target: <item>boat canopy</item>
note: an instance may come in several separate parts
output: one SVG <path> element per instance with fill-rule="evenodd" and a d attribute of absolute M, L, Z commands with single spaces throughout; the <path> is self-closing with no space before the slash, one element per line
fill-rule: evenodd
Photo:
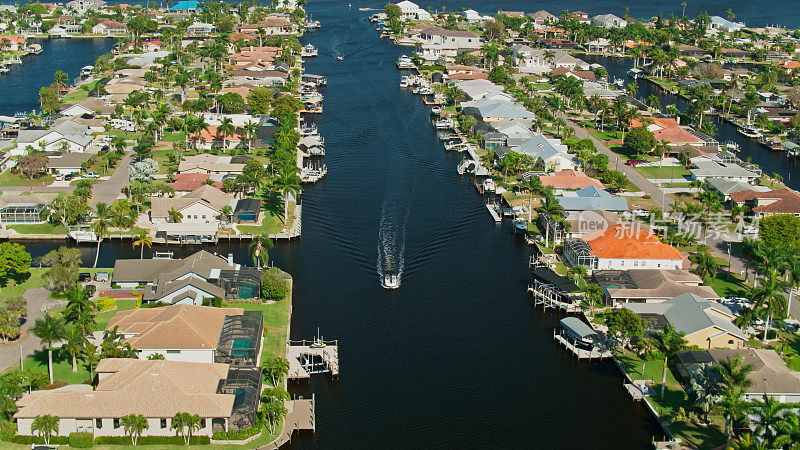
<path fill-rule="evenodd" d="M 576 317 L 567 317 L 560 320 L 560 325 L 570 337 L 575 340 L 592 341 L 595 337 L 599 337 L 599 333 L 583 321 Z"/>

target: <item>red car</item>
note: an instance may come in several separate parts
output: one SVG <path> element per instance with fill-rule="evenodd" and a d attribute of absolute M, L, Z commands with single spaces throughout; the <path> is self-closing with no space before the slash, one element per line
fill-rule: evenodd
<path fill-rule="evenodd" d="M 632 166 L 634 167 L 645 162 L 645 161 L 632 159 L 625 162 L 626 165 Z"/>

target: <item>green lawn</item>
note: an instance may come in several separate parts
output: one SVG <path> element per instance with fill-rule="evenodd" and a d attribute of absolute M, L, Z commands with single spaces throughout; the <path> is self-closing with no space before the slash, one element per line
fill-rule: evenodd
<path fill-rule="evenodd" d="M 163 137 L 162 136 L 160 140 L 170 142 L 181 141 L 185 141 L 186 137 L 183 131 L 179 131 L 177 132 L 169 132 L 165 133 Z"/>
<path fill-rule="evenodd" d="M 274 356 L 285 357 L 287 334 L 287 327 L 290 319 L 291 305 L 291 292 L 287 299 L 271 304 L 249 303 L 229 303 L 228 307 L 238 307 L 247 310 L 251 310 L 262 311 L 265 333 L 261 360 Z"/>
<path fill-rule="evenodd" d="M 589 131 L 590 135 L 601 141 L 614 141 L 621 140 L 621 133 L 614 131 Z"/>
<path fill-rule="evenodd" d="M 9 170 L 0 173 L 0 186 L 45 186 L 50 184 L 54 181 L 54 177 L 49 175 L 44 175 L 32 180 L 28 177 L 20 174 L 13 173 Z"/>
<path fill-rule="evenodd" d="M 22 234 L 67 234 L 67 228 L 61 225 L 54 225 L 48 222 L 49 223 L 35 224 L 20 224 L 8 225 L 8 228 L 12 229 Z"/>
<path fill-rule="evenodd" d="M 119 311 L 135 309 L 136 307 L 137 300 L 133 299 L 125 299 L 119 300 L 118 298 L 117 303 L 117 307 L 115 310 L 111 310 L 97 313 L 96 316 L 96 321 L 97 323 L 96 330 L 104 330 L 112 317 Z"/>
<path fill-rule="evenodd" d="M 616 356 L 621 366 L 633 380 L 646 379 L 653 380 L 655 384 L 656 395 L 648 399 L 661 416 L 676 411 L 682 406 L 686 412 L 691 410 L 692 404 L 679 382 L 675 378 L 671 370 L 667 370 L 667 378 L 664 399 L 660 398 L 663 360 L 649 360 L 645 362 L 643 372 L 642 367 L 643 360 L 632 352 L 625 352 Z M 721 417 L 710 416 L 713 426 L 701 426 L 694 422 L 676 423 L 670 424 L 670 429 L 675 436 L 695 448 L 715 448 L 725 443 L 726 439 L 723 433 L 722 421 Z"/>
<path fill-rule="evenodd" d="M 22 282 L 17 284 L 12 281 L 10 281 L 8 285 L 4 287 L 0 287 L 0 298 L 8 298 L 21 297 L 26 290 L 32 288 L 42 287 L 46 285 L 46 283 L 42 277 L 47 269 L 35 268 L 31 268 L 29 278 Z"/>
<path fill-rule="evenodd" d="M 716 291 L 714 292 L 723 297 L 739 297 L 743 296 L 747 287 L 744 283 L 743 279 L 740 276 L 733 274 L 729 277 L 727 273 L 718 273 L 717 277 L 708 284 Z M 727 268 L 727 261 L 724 266 Z"/>
<path fill-rule="evenodd" d="M 684 166 L 666 166 L 662 167 L 654 166 L 647 166 L 643 167 L 636 167 L 636 170 L 640 172 L 645 178 L 654 179 L 668 179 L 681 178 L 690 174 L 690 173 Z"/>
<path fill-rule="evenodd" d="M 264 216 L 261 225 L 237 225 L 237 229 L 244 234 L 272 234 L 280 232 L 283 228 L 283 223 L 280 217 L 268 211 L 263 211 Z M 289 217 L 292 218 L 294 211 L 294 204 L 290 202 L 289 211 Z M 291 227 L 291 221 L 286 225 Z"/>

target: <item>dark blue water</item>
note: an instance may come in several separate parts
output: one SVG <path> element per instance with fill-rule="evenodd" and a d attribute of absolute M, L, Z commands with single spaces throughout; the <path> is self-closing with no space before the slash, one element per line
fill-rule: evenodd
<path fill-rule="evenodd" d="M 42 45 L 43 51 L 37 55 L 30 55 L 22 57 L 23 65 L 9 65 L 10 72 L 0 75 L 0 115 L 12 115 L 18 112 L 28 112 L 40 109 L 38 92 L 41 87 L 52 85 L 55 71 L 60 70 L 66 72 L 71 80 L 78 76 L 81 68 L 87 65 L 92 65 L 98 56 L 107 53 L 112 49 L 116 39 L 97 38 L 99 39 L 41 39 L 33 41 Z"/>

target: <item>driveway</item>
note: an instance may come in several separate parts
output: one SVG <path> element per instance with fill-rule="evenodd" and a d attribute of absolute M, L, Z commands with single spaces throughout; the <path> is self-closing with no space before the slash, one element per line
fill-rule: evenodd
<path fill-rule="evenodd" d="M 94 184 L 92 190 L 92 199 L 91 206 L 93 207 L 102 202 L 110 206 L 120 195 L 124 186 L 127 184 L 129 177 L 129 172 L 131 161 L 131 155 L 129 152 L 121 161 L 114 172 L 108 180 Z"/>
<path fill-rule="evenodd" d="M 0 347 L 0 370 L 4 370 L 13 365 L 18 365 L 20 360 L 20 354 L 25 358 L 32 356 L 34 352 L 43 348 L 40 339 L 31 333 L 29 333 L 28 337 L 20 343 L 4 347 Z M 52 307 L 56 306 L 51 304 L 53 301 L 49 299 L 50 291 L 44 288 L 33 288 L 28 290 L 23 294 L 27 307 L 27 319 L 22 328 L 27 331 L 32 327 L 36 320 L 44 317 L 44 310 L 48 307 Z"/>

